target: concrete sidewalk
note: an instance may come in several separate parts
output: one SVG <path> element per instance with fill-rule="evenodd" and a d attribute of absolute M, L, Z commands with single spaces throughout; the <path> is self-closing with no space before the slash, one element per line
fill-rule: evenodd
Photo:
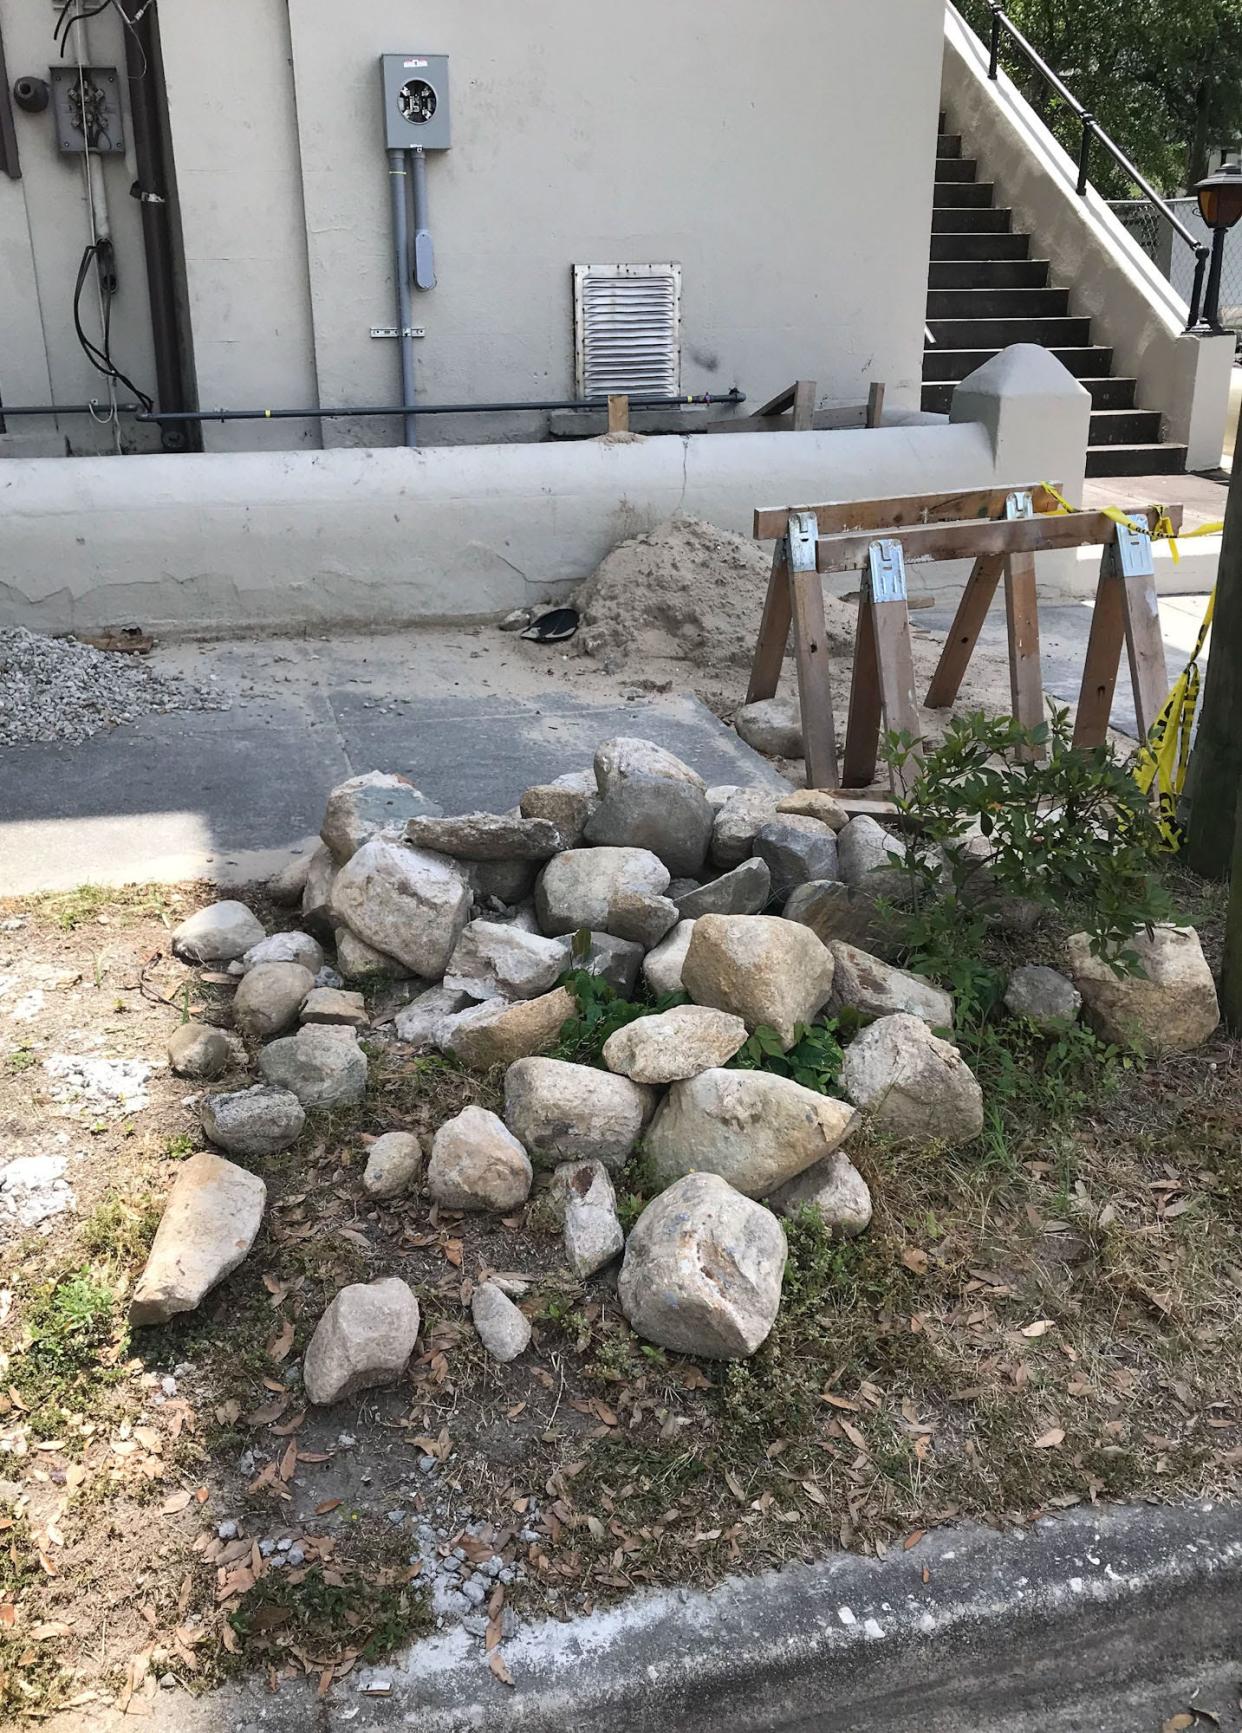
<path fill-rule="evenodd" d="M 614 1608 L 564 1624 L 546 1621 L 525 1625 L 502 1649 L 515 1683 L 508 1689 L 489 1673 L 482 1643 L 461 1630 L 416 1644 L 388 1664 L 359 1669 L 317 1704 L 311 1680 L 285 1685 L 274 1697 L 262 1680 L 227 1686 L 197 1702 L 179 1692 L 156 1692 L 142 1723 L 152 1733 L 339 1733 L 403 1728 L 420 1733 L 694 1733 L 1158 1733 L 1164 1721 L 1195 1708 L 1203 1722 L 1236 1733 L 1242 1646 L 1242 1512 L 1233 1507 L 1191 1504 L 1168 1507 L 1082 1508 L 1020 1530 L 941 1529 L 879 1561 L 848 1555 L 725 1584 L 708 1594 L 686 1590 L 637 1595 Z M 53 1733 L 109 1732 L 132 1723 L 107 1712 L 85 1719 L 53 1717 Z"/>
<path fill-rule="evenodd" d="M 530 784 L 590 766 L 597 744 L 615 734 L 653 737 L 715 782 L 787 784 L 692 696 L 632 696 L 589 663 L 546 650 L 515 660 L 508 642 L 490 630 L 189 644 L 155 652 L 158 666 L 216 684 L 235 699 L 229 711 L 156 714 L 74 745 L 46 743 L 0 749 L 0 896 L 104 884 L 208 878 L 227 885 L 266 877 L 317 832 L 329 789 L 352 775 L 375 769 L 404 773 L 449 811 L 507 810 Z"/>

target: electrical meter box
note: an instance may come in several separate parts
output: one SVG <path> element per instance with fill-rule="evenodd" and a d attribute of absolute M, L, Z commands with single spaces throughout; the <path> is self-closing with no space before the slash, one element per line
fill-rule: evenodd
<path fill-rule="evenodd" d="M 381 57 L 387 149 L 446 150 L 451 144 L 448 55 L 386 54 Z"/>

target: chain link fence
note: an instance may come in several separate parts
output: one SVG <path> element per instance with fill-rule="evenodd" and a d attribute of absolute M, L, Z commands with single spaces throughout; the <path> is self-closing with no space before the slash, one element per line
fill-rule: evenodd
<path fill-rule="evenodd" d="M 1112 209 L 1142 249 L 1168 279 L 1182 299 L 1189 303 L 1195 263 L 1193 253 L 1158 210 L 1145 200 L 1112 201 Z M 1220 310 L 1222 324 L 1242 339 L 1242 224 L 1227 233 L 1222 268 Z M 1195 197 L 1166 200 L 1184 227 L 1210 245 L 1213 235 L 1201 218 Z"/>

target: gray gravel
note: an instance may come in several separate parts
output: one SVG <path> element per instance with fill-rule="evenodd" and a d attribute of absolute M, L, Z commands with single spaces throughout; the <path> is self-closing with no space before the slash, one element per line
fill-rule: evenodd
<path fill-rule="evenodd" d="M 0 630 L 0 745 L 16 745 L 42 741 L 80 742 L 99 732 L 149 714 L 185 710 L 220 710 L 230 708 L 227 696 L 155 669 L 140 655 L 99 651 L 70 639 L 35 634 L 21 627 Z"/>

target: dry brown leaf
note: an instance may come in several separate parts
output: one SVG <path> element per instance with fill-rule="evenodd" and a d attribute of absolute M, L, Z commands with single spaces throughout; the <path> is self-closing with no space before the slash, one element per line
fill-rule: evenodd
<path fill-rule="evenodd" d="M 907 1536 L 903 1544 L 903 1550 L 912 1550 L 925 1536 L 926 1530 L 922 1529 L 917 1529 Z"/>
<path fill-rule="evenodd" d="M 1040 1449 L 1047 1449 L 1059 1447 L 1065 1439 L 1065 1430 L 1059 1427 L 1054 1427 L 1033 1441 L 1033 1448 Z"/>
<path fill-rule="evenodd" d="M 17 1617 L 17 1608 L 13 1603 L 9 1602 L 0 1603 L 0 1628 L 11 1628 L 15 1625 Z"/>
<path fill-rule="evenodd" d="M 315 1507 L 315 1514 L 319 1516 L 327 1514 L 341 1506 L 343 1500 L 339 1498 L 334 1498 L 322 1502 Z"/>
<path fill-rule="evenodd" d="M 1162 1724 L 1161 1733 L 1184 1733 L 1185 1729 L 1191 1728 L 1195 1723 L 1195 1715 L 1185 1712 L 1180 1712 L 1166 1719 Z"/>
<path fill-rule="evenodd" d="M 490 1669 L 496 1678 L 506 1686 L 513 1687 L 514 1683 L 513 1677 L 504 1660 L 499 1647 L 494 1647 L 489 1651 L 488 1660 Z"/>
<path fill-rule="evenodd" d="M 280 1331 L 269 1340 L 266 1351 L 269 1358 L 275 1363 L 282 1363 L 291 1352 L 294 1340 L 294 1326 L 291 1319 L 285 1319 Z"/>
<path fill-rule="evenodd" d="M 1027 1338 L 1040 1338 L 1056 1326 L 1051 1320 L 1041 1319 L 1033 1322 L 1022 1329 L 1021 1334 Z"/>
<path fill-rule="evenodd" d="M 911 1247 L 903 1251 L 901 1257 L 902 1264 L 913 1273 L 920 1276 L 926 1275 L 929 1267 L 929 1257 L 926 1251 Z"/>
<path fill-rule="evenodd" d="M 191 1504 L 192 1496 L 190 1490 L 181 1490 L 171 1495 L 161 1506 L 161 1515 L 174 1515 L 183 1511 Z"/>

